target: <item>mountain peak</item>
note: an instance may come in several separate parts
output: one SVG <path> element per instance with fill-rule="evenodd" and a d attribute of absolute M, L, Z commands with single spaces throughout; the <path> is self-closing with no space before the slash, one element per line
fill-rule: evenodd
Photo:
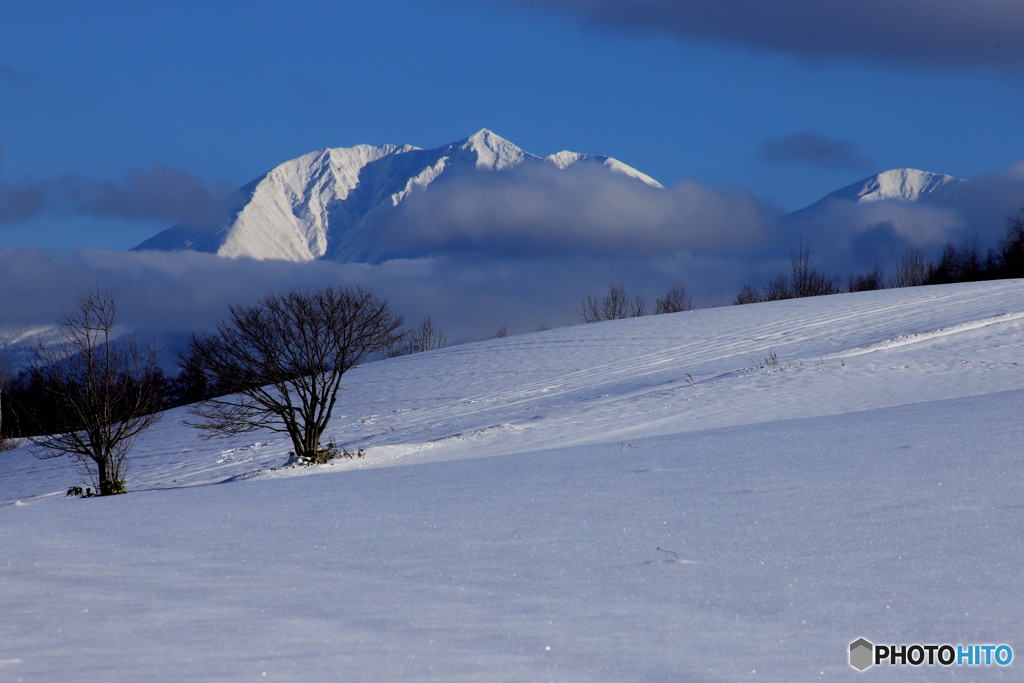
<path fill-rule="evenodd" d="M 948 175 L 927 172 L 909 168 L 901 168 L 884 171 L 831 194 L 831 197 L 859 202 L 868 202 L 892 199 L 907 201 L 919 201 L 923 196 L 947 194 L 964 181 Z"/>
<path fill-rule="evenodd" d="M 485 128 L 475 133 L 459 143 L 455 143 L 454 147 L 464 151 L 476 154 L 476 168 L 498 170 L 517 165 L 527 158 L 534 156 L 525 152 L 514 144 Z"/>
<path fill-rule="evenodd" d="M 881 172 L 833 192 L 811 205 L 790 214 L 791 216 L 807 218 L 815 215 L 836 201 L 861 204 L 884 201 L 942 204 L 956 201 L 961 187 L 969 181 L 947 175 L 928 172 L 910 168 L 899 168 Z"/>
<path fill-rule="evenodd" d="M 567 150 L 564 150 L 550 155 L 545 159 L 560 169 L 565 169 L 581 160 L 585 158 L 585 155 Z"/>

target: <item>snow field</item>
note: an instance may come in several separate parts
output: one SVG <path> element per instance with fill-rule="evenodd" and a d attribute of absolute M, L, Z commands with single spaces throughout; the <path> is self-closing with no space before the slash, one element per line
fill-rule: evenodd
<path fill-rule="evenodd" d="M 338 440 L 369 455 L 319 468 L 279 469 L 288 446 L 272 432 L 243 439 L 200 441 L 174 411 L 138 441 L 128 496 L 83 501 L 61 498 L 76 476 L 67 462 L 33 460 L 23 447 L 0 457 L 0 680 L 228 680 L 619 681 L 824 680 L 874 674 L 902 680 L 1016 680 L 1020 667 L 898 667 L 858 675 L 846 662 L 847 645 L 861 635 L 876 643 L 1007 643 L 1024 656 L 1022 553 L 1024 466 L 1022 456 L 1024 283 L 1014 281 L 870 293 L 703 311 L 549 331 L 368 364 L 353 371 L 333 431 Z M 757 367 L 773 351 L 779 367 Z"/>

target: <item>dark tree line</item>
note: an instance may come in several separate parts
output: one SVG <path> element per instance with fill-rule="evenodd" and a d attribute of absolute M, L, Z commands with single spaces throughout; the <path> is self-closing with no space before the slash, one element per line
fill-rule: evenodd
<path fill-rule="evenodd" d="M 901 287 L 1016 278 L 1024 277 L 1024 206 L 1016 214 L 1008 217 L 1005 235 L 994 246 L 982 253 L 976 237 L 960 246 L 948 241 L 938 258 L 933 261 L 928 260 L 920 249 L 909 246 L 903 259 L 887 280 L 888 287 Z"/>
<path fill-rule="evenodd" d="M 6 378 L 0 389 L 0 436 L 10 438 L 24 438 L 53 433 L 67 426 L 67 418 L 61 414 L 61 402 L 53 392 L 49 380 L 53 370 L 45 364 L 34 364 Z M 147 370 L 146 382 L 152 389 L 155 397 L 148 405 L 149 409 L 155 412 L 208 399 L 223 394 L 224 390 L 215 382 L 196 370 L 192 362 L 187 362 L 175 376 L 168 376 L 161 367 L 155 365 Z"/>
<path fill-rule="evenodd" d="M 60 400 L 54 393 L 48 381 L 51 372 L 46 361 L 34 363 L 17 373 L 11 373 L 0 356 L 0 450 L 3 438 L 18 439 L 54 433 L 68 426 L 67 417 L 62 413 Z M 211 400 L 239 391 L 241 387 L 250 388 L 265 380 L 264 384 L 272 383 L 272 377 L 252 378 L 250 384 L 240 383 L 237 377 L 222 376 L 211 372 L 200 348 L 191 343 L 176 351 L 179 372 L 170 377 L 156 364 L 147 369 L 146 383 L 154 395 L 148 406 L 151 413 Z M 396 329 L 388 336 L 384 345 L 374 344 L 371 353 L 377 352 L 387 358 L 441 348 L 447 344 L 447 336 L 427 316 L 415 327 L 403 333 Z M 363 300 L 370 294 L 356 288 Z M 368 353 L 360 353 L 360 361 Z M 301 323 L 311 327 L 313 322 Z"/>
<path fill-rule="evenodd" d="M 1008 217 L 1005 234 L 994 247 L 982 253 L 976 238 L 960 245 L 948 241 L 937 259 L 930 261 L 919 247 L 908 247 L 901 262 L 887 275 L 878 267 L 865 273 L 850 275 L 846 282 L 846 291 L 850 292 L 905 287 L 1016 278 L 1024 278 L 1024 206 L 1016 214 Z M 745 284 L 733 303 L 740 304 L 840 293 L 840 278 L 822 274 L 812 266 L 808 247 L 801 240 L 791 256 L 791 275 L 780 275 L 771 279 L 759 289 Z"/>

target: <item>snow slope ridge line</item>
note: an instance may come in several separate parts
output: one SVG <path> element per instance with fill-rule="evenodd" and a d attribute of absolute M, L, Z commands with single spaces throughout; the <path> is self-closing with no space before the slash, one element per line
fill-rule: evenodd
<path fill-rule="evenodd" d="M 326 437 L 366 456 L 319 468 L 303 468 L 301 474 L 433 462 L 534 451 L 576 444 L 590 444 L 836 414 L 1003 391 L 1024 390 L 1024 280 L 855 293 L 613 321 L 474 343 L 359 366 L 346 376 L 343 411 L 333 417 Z M 206 442 L 180 424 L 186 408 L 175 408 L 140 438 L 134 449 L 130 489 L 186 488 L 219 482 L 260 469 L 268 477 L 296 476 L 299 470 L 281 470 L 291 443 L 271 432 Z M 25 446 L 0 455 L 0 504 L 63 499 L 69 486 L 81 482 L 72 462 L 62 459 L 36 461 Z M 757 367 L 768 356 L 777 357 L 778 367 Z"/>
<path fill-rule="evenodd" d="M 892 349 L 923 342 L 938 338 L 957 334 L 1024 318 L 1024 312 L 1015 312 L 939 328 L 934 331 L 903 335 L 890 339 L 849 350 L 823 356 L 824 359 L 845 358 Z"/>

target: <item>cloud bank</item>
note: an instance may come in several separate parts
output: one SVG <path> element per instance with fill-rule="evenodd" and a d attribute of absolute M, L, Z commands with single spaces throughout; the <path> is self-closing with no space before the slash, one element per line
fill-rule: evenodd
<path fill-rule="evenodd" d="M 903 0 L 722 0 L 714 3 L 703 0 L 505 0 L 565 10 L 597 22 L 618 27 L 631 26 L 672 33 L 685 38 L 735 44 L 811 58 L 852 58 L 937 67 L 981 67 L 1019 71 L 1024 69 L 1024 4 L 1015 0 Z"/>
<path fill-rule="evenodd" d="M 268 292 L 328 285 L 361 285 L 389 298 L 397 311 L 413 324 L 428 314 L 454 342 L 486 338 L 504 324 L 514 334 L 579 322 L 576 310 L 587 293 L 600 293 L 616 282 L 653 302 L 677 282 L 683 282 L 700 306 L 729 304 L 744 284 L 758 285 L 789 268 L 789 253 L 800 238 L 810 247 L 814 263 L 822 272 L 843 277 L 880 267 L 889 271 L 912 243 L 935 255 L 946 241 L 962 242 L 977 234 L 981 248 L 992 247 L 1005 231 L 1006 217 L 1024 204 L 1024 165 L 964 183 L 954 205 L 882 201 L 859 203 L 843 200 L 827 201 L 813 212 L 787 216 L 743 190 L 721 190 L 688 181 L 663 191 L 584 166 L 564 172 L 541 164 L 512 175 L 473 174 L 440 184 L 386 213 L 360 237 L 375 255 L 368 262 L 341 263 L 325 260 L 303 263 L 223 257 L 197 252 L 125 252 L 84 249 L 67 256 L 32 247 L 0 249 L 0 343 L 6 328 L 49 325 L 73 305 L 78 291 L 94 285 L 113 293 L 119 304 L 120 321 L 157 336 L 210 327 L 227 312 L 228 304 L 252 301 Z M 92 206 L 129 213 L 148 203 L 138 198 L 122 205 L 117 190 L 105 199 L 102 193 L 91 195 Z"/>
<path fill-rule="evenodd" d="M 210 328 L 227 313 L 229 304 L 253 301 L 268 292 L 331 285 L 360 285 L 388 298 L 395 310 L 413 324 L 429 314 L 454 343 L 491 337 L 502 324 L 513 334 L 533 331 L 542 326 L 559 327 L 578 322 L 576 309 L 587 293 L 604 291 L 610 282 L 621 282 L 632 292 L 644 293 L 653 301 L 681 278 L 706 300 L 711 287 L 727 286 L 722 297 L 732 296 L 733 283 L 750 272 L 740 259 L 697 258 L 682 254 L 657 258 L 537 256 L 513 259 L 489 255 L 444 256 L 427 259 L 398 259 L 379 264 L 342 264 L 326 261 L 303 263 L 226 258 L 195 252 L 124 252 L 84 249 L 67 256 L 36 248 L 0 248 L 0 343 L 10 331 L 53 325 L 63 310 L 73 308 L 78 292 L 92 286 L 111 292 L 118 304 L 118 320 L 159 339 L 174 338 L 176 333 Z"/>
<path fill-rule="evenodd" d="M 395 210 L 382 214 L 366 236 L 378 261 L 396 257 L 478 252 L 512 256 L 551 255 L 614 255 L 653 256 L 682 251 L 706 253 L 724 251 L 746 253 L 764 248 L 776 235 L 783 214 L 744 190 L 717 190 L 693 181 L 684 181 L 668 189 L 653 188 L 634 179 L 612 174 L 598 164 L 578 164 L 563 170 L 545 163 L 526 165 L 498 173 L 477 173 L 433 185 L 428 192 L 411 195 Z"/>
<path fill-rule="evenodd" d="M 189 172 L 156 163 L 151 169 L 132 169 L 124 179 L 100 181 L 77 175 L 68 175 L 50 179 L 17 183 L 0 181 L 0 226 L 24 222 L 43 215 L 74 215 L 174 222 L 207 222 L 223 215 L 238 200 L 233 189 L 224 184 L 212 186 Z"/>

